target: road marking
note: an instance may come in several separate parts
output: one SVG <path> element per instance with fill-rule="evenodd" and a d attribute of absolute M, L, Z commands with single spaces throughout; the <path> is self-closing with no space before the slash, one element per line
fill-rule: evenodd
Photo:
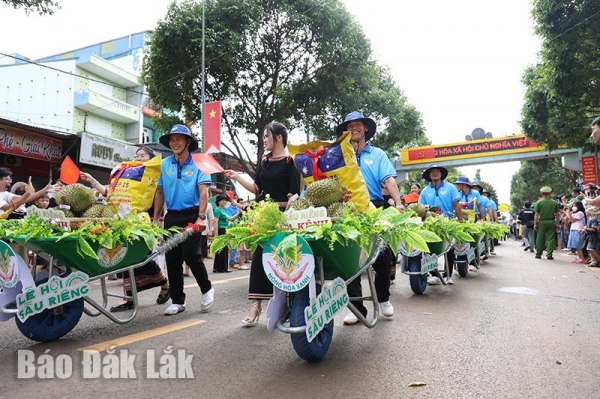
<path fill-rule="evenodd" d="M 204 323 L 206 320 L 190 320 L 146 331 L 103 342 L 93 345 L 77 349 L 80 351 L 91 350 L 102 352 L 112 347 L 117 347 L 165 334 L 187 328 Z"/>
<path fill-rule="evenodd" d="M 238 277 L 227 279 L 215 281 L 212 281 L 212 285 L 223 284 L 233 281 L 238 280 L 244 279 L 248 279 L 250 277 L 248 276 L 244 276 L 242 277 Z M 199 286 L 195 283 L 191 283 L 193 284 L 184 285 L 184 288 L 190 288 Z"/>

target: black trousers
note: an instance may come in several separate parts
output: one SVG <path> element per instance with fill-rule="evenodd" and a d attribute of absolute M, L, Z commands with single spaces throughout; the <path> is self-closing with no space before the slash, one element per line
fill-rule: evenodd
<path fill-rule="evenodd" d="M 204 264 L 202 260 L 201 239 L 201 232 L 193 234 L 181 244 L 166 253 L 165 256 L 167 266 L 168 278 L 170 285 L 170 293 L 173 304 L 184 304 L 186 297 L 183 288 L 184 284 L 183 271 L 183 262 L 185 261 L 192 273 L 203 294 L 209 291 L 212 287 Z M 188 210 L 186 211 L 168 211 L 165 217 L 164 224 L 165 229 L 175 226 L 184 227 L 189 223 L 195 223 L 198 217 L 198 210 Z"/>
<path fill-rule="evenodd" d="M 377 293 L 377 298 L 380 303 L 389 301 L 390 294 L 389 290 L 390 284 L 390 271 L 392 266 L 395 262 L 395 259 L 389 246 L 385 246 L 380 253 L 373 265 L 373 269 L 376 271 L 375 281 L 375 285 Z M 346 287 L 349 297 L 362 297 L 362 289 L 361 278 L 358 277 Z M 364 305 L 362 300 L 352 300 L 351 302 L 365 317 L 367 314 L 367 309 Z"/>
<path fill-rule="evenodd" d="M 220 251 L 215 254 L 214 258 L 214 262 L 213 271 L 220 272 L 227 272 L 228 268 L 228 260 L 229 248 L 225 247 Z M 226 228 L 219 228 L 217 234 L 222 235 L 226 233 Z"/>

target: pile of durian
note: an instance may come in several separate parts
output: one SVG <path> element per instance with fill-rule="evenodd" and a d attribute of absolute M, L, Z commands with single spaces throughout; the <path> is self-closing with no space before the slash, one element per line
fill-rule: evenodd
<path fill-rule="evenodd" d="M 346 191 L 339 183 L 336 179 L 330 177 L 312 182 L 306 189 L 304 197 L 288 203 L 286 210 L 290 209 L 299 210 L 306 209 L 310 207 L 325 207 L 327 210 L 327 216 L 331 218 L 342 216 L 343 209 L 348 205 Z"/>
<path fill-rule="evenodd" d="M 58 204 L 63 206 L 58 208 L 65 213 L 65 217 L 105 218 L 112 218 L 115 214 L 108 206 L 97 202 L 95 195 L 93 190 L 80 183 L 67 185 L 54 195 Z"/>
<path fill-rule="evenodd" d="M 427 217 L 433 216 L 437 216 L 434 212 L 430 212 L 427 207 L 421 204 L 417 203 L 411 203 L 405 208 L 408 210 L 413 212 L 424 221 Z"/>

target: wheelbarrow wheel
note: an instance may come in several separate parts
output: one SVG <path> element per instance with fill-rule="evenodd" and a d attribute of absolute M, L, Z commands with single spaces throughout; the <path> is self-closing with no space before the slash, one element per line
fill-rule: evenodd
<path fill-rule="evenodd" d="M 455 264 L 456 262 L 458 272 L 461 277 L 466 277 L 468 274 L 468 264 L 467 256 L 465 255 L 460 255 L 456 257 Z"/>
<path fill-rule="evenodd" d="M 415 294 L 420 295 L 424 293 L 427 287 L 427 273 L 422 275 L 410 275 L 409 277 L 410 285 L 412 290 Z M 413 257 L 407 257 L 408 262 L 408 268 L 410 272 L 420 272 L 421 268 L 421 255 Z"/>
<path fill-rule="evenodd" d="M 80 320 L 84 307 L 84 299 L 80 298 L 74 301 L 69 302 L 55 308 L 43 310 L 41 313 L 29 317 L 25 322 L 21 322 L 19 318 L 15 317 L 17 327 L 24 336 L 34 341 L 45 342 L 55 341 L 70 332 Z M 36 286 L 46 282 L 47 278 L 36 281 Z"/>
<path fill-rule="evenodd" d="M 323 358 L 330 347 L 333 335 L 333 319 L 310 343 L 305 333 L 291 334 L 291 339 L 294 349 L 300 358 L 309 362 L 314 362 Z M 290 314 L 290 327 L 296 327 L 305 325 L 304 309 L 309 305 L 309 297 L 308 286 L 295 294 L 291 305 Z M 317 284 L 317 293 L 320 293 L 320 285 Z"/>

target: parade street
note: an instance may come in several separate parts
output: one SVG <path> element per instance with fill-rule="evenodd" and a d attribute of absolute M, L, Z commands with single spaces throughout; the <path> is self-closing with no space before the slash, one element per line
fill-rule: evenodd
<path fill-rule="evenodd" d="M 509 240 L 496 247 L 497 255 L 484 262 L 480 270 L 463 278 L 454 273 L 454 286 L 429 286 L 423 296 L 412 294 L 407 276 L 398 274 L 391 290 L 395 316 L 389 319 L 381 318 L 373 329 L 341 325 L 345 310 L 336 316 L 333 341 L 330 350 L 322 361 L 311 364 L 300 359 L 294 351 L 288 335 L 279 332 L 267 333 L 265 313 L 256 328 L 243 328 L 240 322 L 249 307 L 247 299 L 248 271 L 237 271 L 226 274 L 210 274 L 215 290 L 215 301 L 210 313 L 200 315 L 200 292 L 192 278 L 186 278 L 187 309 L 184 313 L 168 317 L 162 314 L 168 305 L 155 305 L 158 289 L 140 293 L 142 305 L 136 320 L 124 325 L 115 324 L 103 316 L 93 318 L 84 314 L 71 333 L 53 343 L 35 343 L 22 336 L 13 320 L 0 324 L 2 343 L 0 350 L 0 398 L 29 397 L 52 398 L 76 397 L 165 398 L 456 398 L 582 398 L 599 397 L 600 387 L 597 372 L 600 368 L 600 348 L 598 344 L 600 327 L 600 269 L 570 263 L 575 258 L 562 251 L 555 252 L 555 260 L 534 259 L 534 253 L 524 252 L 520 242 Z M 112 292 L 121 292 L 121 281 L 109 281 Z M 94 281 L 91 292 L 96 296 L 100 286 Z"/>

